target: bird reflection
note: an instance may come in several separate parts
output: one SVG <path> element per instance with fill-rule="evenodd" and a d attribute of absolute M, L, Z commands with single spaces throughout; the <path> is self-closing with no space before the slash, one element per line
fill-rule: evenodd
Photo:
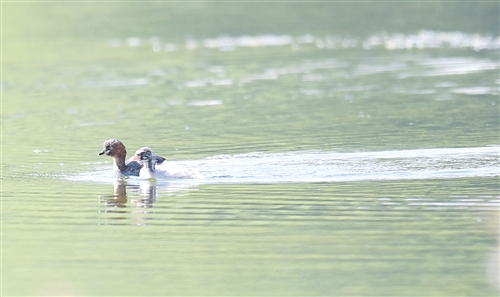
<path fill-rule="evenodd" d="M 155 219 L 157 225 L 160 221 L 165 222 L 165 217 L 160 214 L 168 213 L 169 209 L 167 206 L 169 201 L 164 201 L 161 207 L 158 203 L 158 193 L 165 197 L 183 196 L 186 192 L 197 188 L 200 184 L 192 181 L 180 180 L 158 181 L 154 179 L 143 180 L 131 179 L 121 179 L 113 181 L 113 191 L 112 195 L 105 195 L 99 196 L 99 216 L 98 220 L 100 225 L 145 225 Z"/>
<path fill-rule="evenodd" d="M 157 186 L 155 180 L 145 180 L 140 182 L 139 185 L 129 185 L 126 180 L 116 180 L 113 185 L 113 195 L 105 195 L 99 197 L 99 201 L 104 207 L 104 209 L 100 209 L 99 213 L 104 214 L 100 219 L 99 224 L 105 225 L 124 224 L 129 224 L 130 222 L 119 223 L 118 220 L 127 221 L 131 219 L 135 221 L 135 224 L 144 225 L 143 221 L 150 219 L 146 217 L 131 216 L 131 214 L 140 214 L 144 215 L 154 213 L 153 210 L 157 201 Z"/>

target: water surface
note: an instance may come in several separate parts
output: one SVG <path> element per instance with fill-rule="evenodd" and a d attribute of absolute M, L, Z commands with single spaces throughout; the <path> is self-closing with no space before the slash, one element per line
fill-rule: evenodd
<path fill-rule="evenodd" d="M 3 3 L 2 43 L 2 294 L 21 296 L 59 295 L 82 296 L 251 295 L 365 296 L 369 295 L 498 296 L 499 127 L 499 59 L 498 3 L 202 3 Z M 130 154 L 145 144 L 176 166 L 199 170 L 205 178 L 148 181 L 137 178 L 119 179 L 113 176 L 111 158 L 97 155 L 108 138 L 120 138 Z"/>

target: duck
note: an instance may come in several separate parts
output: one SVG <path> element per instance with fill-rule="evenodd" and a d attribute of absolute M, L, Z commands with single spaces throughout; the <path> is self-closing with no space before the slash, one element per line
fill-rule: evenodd
<path fill-rule="evenodd" d="M 139 176 L 140 170 L 144 166 L 137 161 L 133 160 L 134 161 L 125 162 L 127 152 L 125 146 L 120 140 L 116 139 L 108 139 L 103 144 L 103 150 L 98 153 L 98 155 L 102 155 L 106 154 L 114 159 L 114 171 L 117 176 Z"/>

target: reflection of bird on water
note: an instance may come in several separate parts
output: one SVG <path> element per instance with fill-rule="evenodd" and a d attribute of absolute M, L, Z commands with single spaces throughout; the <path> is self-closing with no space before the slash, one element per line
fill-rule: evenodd
<path fill-rule="evenodd" d="M 153 209 L 157 201 L 157 188 L 155 180 L 142 180 L 139 185 L 129 185 L 125 180 L 118 180 L 113 184 L 114 188 L 114 194 L 101 196 L 99 197 L 99 201 L 103 204 L 104 208 L 98 212 L 102 214 L 99 219 L 99 225 L 126 225 L 130 224 L 145 225 L 147 221 L 151 219 L 149 216 L 142 216 L 154 213 Z"/>

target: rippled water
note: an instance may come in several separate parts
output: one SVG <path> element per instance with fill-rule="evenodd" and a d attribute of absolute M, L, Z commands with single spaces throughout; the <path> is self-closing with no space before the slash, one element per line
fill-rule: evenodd
<path fill-rule="evenodd" d="M 177 179 L 159 179 L 158 183 L 214 184 L 237 183 L 247 184 L 252 183 L 303 183 L 365 181 L 436 179 L 472 177 L 490 177 L 499 175 L 499 146 L 490 147 L 458 148 L 423 149 L 415 150 L 363 152 L 351 153 L 321 152 L 293 152 L 277 154 L 251 153 L 236 155 L 219 155 L 200 160 L 170 162 L 174 172 L 192 169 L 199 171 L 205 177 L 181 182 Z M 100 183 L 108 183 L 116 180 L 109 165 L 91 172 L 81 173 L 67 178 L 74 181 L 90 181 Z M 142 180 L 139 178 L 130 177 L 135 180 Z"/>
<path fill-rule="evenodd" d="M 295 50 L 305 45 L 312 45 L 321 49 L 331 49 L 354 48 L 360 47 L 366 50 L 381 48 L 392 50 L 400 49 L 451 48 L 459 49 L 463 48 L 477 51 L 486 50 L 496 50 L 500 48 L 500 38 L 489 35 L 471 34 L 460 32 L 444 32 L 424 30 L 414 34 L 395 34 L 381 33 L 372 35 L 363 40 L 354 37 L 330 36 L 315 36 L 311 34 L 295 37 L 287 35 L 277 35 L 239 36 L 235 37 L 227 36 L 199 40 L 188 38 L 182 46 L 171 42 L 164 42 L 158 37 L 145 38 L 137 37 L 129 37 L 124 40 L 118 39 L 112 39 L 109 44 L 114 47 L 119 47 L 123 45 L 133 47 L 150 46 L 154 52 L 166 51 L 170 52 L 181 49 L 194 50 L 200 48 L 217 49 L 223 51 L 231 51 L 241 48 L 273 47 L 278 46 L 292 46 Z"/>
<path fill-rule="evenodd" d="M 499 40 L 497 3 L 315 3 L 210 3 L 12 3 L 2 5 L 2 268 L 1 295 L 15 296 L 160 296 L 173 295 L 408 296 L 498 296 L 499 184 Z M 144 180 L 136 177 L 118 179 L 112 175 L 112 158 L 96 155 L 108 138 L 120 138 L 130 154 L 145 144 L 167 159 L 172 168 L 199 170 L 205 178 Z"/>

